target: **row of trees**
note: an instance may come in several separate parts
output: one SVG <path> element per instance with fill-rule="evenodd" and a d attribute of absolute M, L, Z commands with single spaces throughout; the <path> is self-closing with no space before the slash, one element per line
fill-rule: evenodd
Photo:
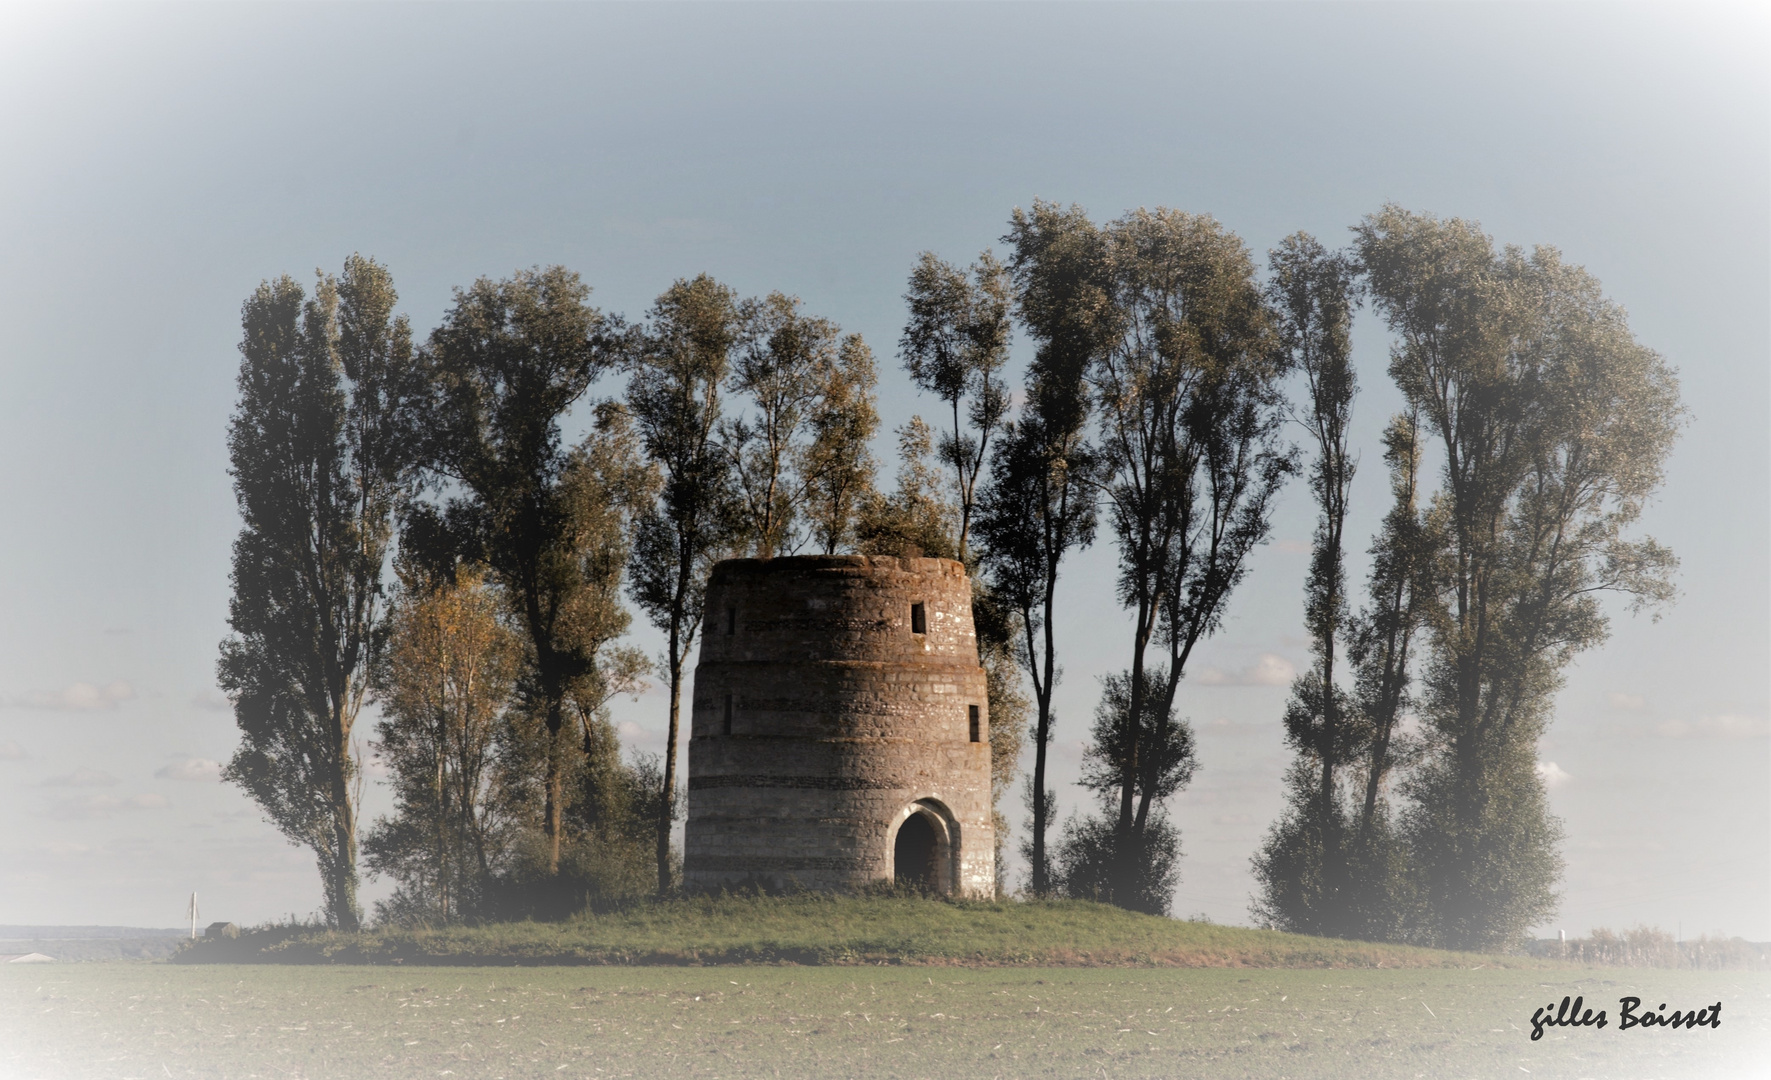
<path fill-rule="evenodd" d="M 1011 219 L 1006 263 L 987 252 L 965 269 L 925 254 L 911 273 L 900 357 L 914 384 L 943 403 L 944 421 L 899 428 L 896 490 L 875 488 L 875 368 L 867 345 L 779 294 L 747 301 L 706 276 L 675 283 L 638 325 L 595 311 L 577 277 L 557 267 L 461 290 L 439 329 L 414 346 L 384 269 L 357 257 L 309 298 L 288 278 L 264 285 L 245 305 L 240 407 L 229 436 L 244 527 L 235 552 L 233 628 L 220 668 L 245 737 L 228 773 L 321 861 L 330 920 L 355 925 L 356 714 L 370 695 L 380 703 L 379 749 L 392 770 L 398 812 L 368 832 L 369 867 L 401 882 L 387 915 L 452 918 L 512 912 L 515 896 L 559 905 L 670 889 L 681 688 L 714 560 L 818 550 L 953 556 L 972 568 L 981 659 L 989 675 L 995 794 L 1010 786 L 1030 719 L 1028 888 L 1166 912 L 1178 881 L 1179 837 L 1164 807 L 1197 769 L 1192 734 L 1175 705 L 1194 648 L 1217 629 L 1298 457 L 1285 426 L 1299 420 L 1315 450 L 1308 479 L 1321 511 L 1305 606 L 1317 662 L 1298 680 L 1284 723 L 1298 754 L 1291 807 L 1257 860 L 1263 918 L 1311 932 L 1472 944 L 1513 933 L 1542 912 L 1554 883 L 1554 823 L 1545 815 L 1532 750 L 1567 658 L 1603 635 L 1597 590 L 1664 600 L 1670 555 L 1621 535 L 1655 484 L 1679 417 L 1672 378 L 1585 276 L 1547 252 L 1498 254 L 1475 227 L 1385 208 L 1338 254 L 1300 233 L 1272 252 L 1264 285 L 1244 244 L 1209 217 L 1143 209 L 1098 226 L 1079 208 L 1039 202 Z M 1046 768 L 1059 663 L 1057 588 L 1067 557 L 1094 542 L 1102 509 L 1118 551 L 1118 597 L 1130 616 L 1125 669 L 1104 676 L 1082 779 L 1098 805 L 1049 838 L 1058 811 Z M 1370 294 L 1399 339 L 1391 368 L 1410 406 L 1385 435 L 1396 502 L 1374 544 L 1370 604 L 1350 615 L 1342 552 L 1353 468 L 1350 318 Z M 623 760 L 606 706 L 650 673 L 668 682 L 669 734 L 663 761 Z M 593 404 L 591 433 L 565 449 L 559 423 L 599 377 L 625 373 L 624 394 Z M 666 638 L 655 659 L 618 645 L 629 626 L 625 594 Z M 1016 320 L 1035 346 L 1017 410 L 1004 369 Z M 1419 490 L 1429 437 L 1444 445 L 1444 480 L 1429 499 Z M 391 549 L 395 581 L 386 604 L 380 576 Z M 1410 803 L 1391 809 L 1392 775 Z"/>
<path fill-rule="evenodd" d="M 262 285 L 244 305 L 240 402 L 229 432 L 233 474 L 244 526 L 234 549 L 234 596 L 219 670 L 244 738 L 225 775 L 248 790 L 286 835 L 317 853 L 331 923 L 355 927 L 362 749 L 354 725 L 367 700 L 380 706 L 375 748 L 390 770 L 397 811 L 367 832 L 367 865 L 400 883 L 384 915 L 441 919 L 566 909 L 585 900 L 669 891 L 674 877 L 670 827 L 679 816 L 676 749 L 685 669 L 700 626 L 704 578 L 719 557 L 768 557 L 809 549 L 965 556 L 965 528 L 984 448 L 968 451 L 963 421 L 940 442 L 940 460 L 956 463 L 953 494 L 942 480 L 930 430 L 918 419 L 899 433 L 905 459 L 895 494 L 874 490 L 875 369 L 867 344 L 780 294 L 748 301 L 706 276 L 674 283 L 637 326 L 596 311 L 578 277 L 558 267 L 459 290 L 441 326 L 415 346 L 384 267 L 354 256 L 337 279 L 322 274 L 311 298 L 288 277 Z M 990 671 L 998 788 L 1013 774 L 1021 707 L 1008 661 L 1009 619 L 980 596 L 981 653 Z M 607 711 L 613 697 L 638 691 L 650 673 L 668 682 L 668 742 L 662 761 L 624 760 Z M 931 260 L 913 285 L 912 333 L 972 335 L 977 316 L 940 291 L 957 271 Z M 593 402 L 590 434 L 566 448 L 561 421 L 602 375 L 627 374 L 621 398 Z M 629 598 L 666 638 L 655 658 L 619 644 L 631 623 Z M 999 311 L 996 343 L 979 343 L 959 363 L 999 370 L 1006 355 L 1007 326 Z M 945 345 L 906 346 L 909 363 L 950 364 Z"/>
<path fill-rule="evenodd" d="M 1270 291 L 1286 314 L 1286 343 L 1307 384 L 1298 415 L 1316 450 L 1309 480 L 1319 510 L 1305 613 L 1316 663 L 1294 683 L 1284 726 L 1298 757 L 1288 777 L 1289 806 L 1253 862 L 1261 888 L 1253 912 L 1284 929 L 1479 950 L 1507 946 L 1554 911 L 1561 825 L 1548 811 L 1535 755 L 1569 662 L 1608 634 L 1601 594 L 1618 594 L 1636 611 L 1670 602 L 1675 558 L 1657 542 L 1625 535 L 1656 487 L 1682 419 L 1675 377 L 1662 358 L 1633 339 L 1623 311 L 1603 297 L 1598 282 L 1550 248 L 1497 250 L 1477 225 L 1388 208 L 1358 226 L 1350 252 L 1333 254 L 1300 236 L 1274 252 Z M 1369 298 L 1393 334 L 1389 371 L 1406 404 L 1383 435 L 1393 503 L 1373 543 L 1367 603 L 1353 614 L 1343 562 L 1348 493 L 1355 464 L 1346 431 L 1357 388 L 1348 356 L 1349 316 L 1360 297 Z M 1439 481 L 1427 496 L 1422 472 L 1432 459 Z"/>

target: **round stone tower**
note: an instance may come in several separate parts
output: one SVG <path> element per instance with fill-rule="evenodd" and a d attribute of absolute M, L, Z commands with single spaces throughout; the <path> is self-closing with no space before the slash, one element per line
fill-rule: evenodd
<path fill-rule="evenodd" d="M 707 589 L 702 644 L 693 690 L 684 875 L 690 891 L 741 885 L 845 891 L 872 882 L 913 882 L 948 895 L 990 896 L 995 888 L 986 676 L 979 663 L 971 611 L 971 587 L 961 563 L 946 559 L 869 556 L 807 556 L 723 561 L 714 567 Z"/>

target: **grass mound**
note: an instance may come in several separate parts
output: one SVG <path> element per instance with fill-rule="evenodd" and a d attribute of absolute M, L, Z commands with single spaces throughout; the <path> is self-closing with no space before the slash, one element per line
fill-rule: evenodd
<path fill-rule="evenodd" d="M 350 934 L 303 926 L 273 926 L 245 932 L 235 939 L 204 939 L 173 957 L 181 963 L 316 963 L 449 965 L 685 965 L 740 964 L 860 965 L 871 964 L 1304 968 L 1438 968 L 1536 965 L 1531 959 L 1483 957 L 1427 949 L 1327 939 L 1161 918 L 1081 901 L 953 901 L 897 896 L 842 897 L 808 894 L 793 896 L 715 896 L 646 904 L 611 913 L 587 914 L 559 923 L 522 922 L 434 928 L 383 927 Z"/>

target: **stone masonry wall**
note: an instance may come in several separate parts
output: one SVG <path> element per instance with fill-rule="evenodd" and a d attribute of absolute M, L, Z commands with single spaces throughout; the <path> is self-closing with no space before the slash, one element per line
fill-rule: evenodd
<path fill-rule="evenodd" d="M 994 842 L 990 800 L 989 734 L 984 672 L 978 663 L 967 576 L 954 560 L 869 556 L 810 556 L 720 562 L 711 573 L 692 703 L 684 883 L 691 891 L 746 884 L 842 890 L 892 878 L 895 831 L 911 812 L 927 814 L 949 841 L 940 885 L 959 894 L 987 896 L 994 892 Z M 913 604 L 924 605 L 925 633 L 912 632 Z M 979 710 L 977 741 L 971 741 L 969 705 Z"/>

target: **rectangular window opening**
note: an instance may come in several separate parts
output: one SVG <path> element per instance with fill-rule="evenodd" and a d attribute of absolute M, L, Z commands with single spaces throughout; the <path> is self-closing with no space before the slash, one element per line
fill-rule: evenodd
<path fill-rule="evenodd" d="M 733 695 L 727 694 L 724 701 L 723 734 L 729 736 L 733 734 L 734 706 Z"/>
<path fill-rule="evenodd" d="M 911 608 L 911 629 L 914 634 L 927 634 L 925 605 L 921 603 L 912 603 Z"/>
<path fill-rule="evenodd" d="M 975 743 L 980 742 L 980 709 L 978 705 L 968 705 L 969 741 Z"/>
<path fill-rule="evenodd" d="M 731 636 L 735 634 L 736 618 L 736 611 L 735 606 L 728 606 L 726 609 L 726 635 Z"/>

